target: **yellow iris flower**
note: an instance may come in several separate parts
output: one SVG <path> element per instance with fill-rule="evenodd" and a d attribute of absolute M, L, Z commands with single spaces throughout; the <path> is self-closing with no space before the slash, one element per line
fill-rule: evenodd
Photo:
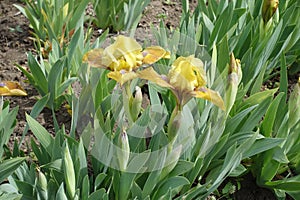
<path fill-rule="evenodd" d="M 85 54 L 83 58 L 83 61 L 94 67 L 104 68 L 112 71 L 108 73 L 108 77 L 113 79 L 120 83 L 121 85 L 128 81 L 133 79 L 137 77 L 136 71 L 141 65 L 146 64 L 152 64 L 162 58 L 169 58 L 170 54 L 162 48 L 158 46 L 152 46 L 147 48 L 143 50 L 138 42 L 131 38 L 120 35 L 121 36 L 116 37 L 115 42 L 103 50 L 102 48 L 92 50 Z"/>
<path fill-rule="evenodd" d="M 203 64 L 201 60 L 192 55 L 187 57 L 180 57 L 176 59 L 171 68 L 167 76 L 162 76 L 155 72 L 151 67 L 139 72 L 138 71 L 138 76 L 143 79 L 151 81 L 161 86 L 162 87 L 166 87 L 172 90 L 173 94 L 176 96 L 178 105 L 180 108 L 184 105 L 193 97 L 205 99 L 210 101 L 219 107 L 223 110 L 225 110 L 224 103 L 218 92 L 209 89 L 205 87 L 206 83 L 206 77 L 205 72 L 203 68 Z"/>
<path fill-rule="evenodd" d="M 0 82 L 0 96 L 27 96 L 27 93 L 25 91 L 18 82 L 10 81 L 2 81 L 4 82 Z"/>

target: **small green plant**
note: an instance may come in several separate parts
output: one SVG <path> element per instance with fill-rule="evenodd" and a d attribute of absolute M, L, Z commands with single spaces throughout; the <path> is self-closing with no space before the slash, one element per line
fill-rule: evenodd
<path fill-rule="evenodd" d="M 226 185 L 222 187 L 220 191 L 218 191 L 215 193 L 213 194 L 217 197 L 213 197 L 216 199 L 222 199 L 233 200 L 234 198 L 233 199 L 233 194 L 237 192 L 237 191 L 242 188 L 241 187 L 240 182 L 236 181 L 232 181 L 232 180 L 228 182 L 225 184 Z"/>
<path fill-rule="evenodd" d="M 47 106 L 51 109 L 56 110 L 61 106 L 63 102 L 70 100 L 69 103 L 71 102 L 71 95 L 73 91 L 71 89 L 71 85 L 76 81 L 78 76 L 81 72 L 82 60 L 83 54 L 89 49 L 90 37 L 88 32 L 86 36 L 83 31 L 83 27 L 80 27 L 74 34 L 71 38 L 70 42 L 65 46 L 61 47 L 59 43 L 54 39 L 52 43 L 52 48 L 48 55 L 48 59 L 44 59 L 44 56 L 41 54 L 34 56 L 30 51 L 28 54 L 28 66 L 30 71 L 25 70 L 22 66 L 17 65 L 18 68 L 25 74 L 29 81 L 37 90 L 42 97 L 48 96 Z M 103 41 L 107 34 L 108 33 L 104 31 L 101 42 Z M 100 42 L 98 39 L 95 43 L 95 45 Z"/>
<path fill-rule="evenodd" d="M 149 4 L 150 0 L 113 0 L 109 1 L 103 0 L 94 0 L 95 15 L 96 13 L 95 23 L 99 28 L 104 29 L 109 28 L 114 31 L 130 31 L 131 34 L 134 34 L 134 30 L 135 30 L 142 15 L 144 8 Z"/>
<path fill-rule="evenodd" d="M 26 158 L 24 157 L 16 157 L 12 158 L 8 155 L 6 150 L 4 149 L 7 149 L 7 144 L 13 132 L 14 128 L 16 124 L 16 116 L 18 111 L 18 107 L 14 108 L 10 111 L 9 102 L 7 101 L 3 102 L 3 98 L 1 96 L 0 99 L 0 197 L 3 198 L 7 198 L 18 199 L 22 196 L 17 192 L 19 191 L 16 190 L 8 184 L 7 185 L 7 180 L 10 175 L 17 169 L 18 169 L 20 165 L 24 162 Z"/>
<path fill-rule="evenodd" d="M 18 110 L 18 107 L 15 108 L 10 111 L 9 102 L 7 101 L 4 102 L 2 96 L 0 96 L 0 140 L 0 160 L 2 160 L 3 155 L 4 151 L 3 147 L 7 144 L 13 132 L 14 128 L 16 124 L 16 118 Z"/>
<path fill-rule="evenodd" d="M 274 190 L 278 198 L 285 198 L 287 193 L 295 199 L 300 197 L 299 189 L 300 183 L 299 175 L 300 167 L 300 159 L 298 154 L 300 141 L 298 133 L 300 129 L 299 125 L 300 115 L 299 105 L 300 101 L 300 78 L 294 87 L 287 102 L 287 73 L 285 59 L 282 55 L 281 71 L 280 92 L 269 107 L 265 117 L 260 126 L 263 135 L 268 138 L 273 139 L 277 138 L 282 140 L 281 144 L 275 148 L 267 151 L 253 158 L 253 164 L 250 168 L 252 173 L 256 176 L 258 185 Z"/>
<path fill-rule="evenodd" d="M 37 46 L 37 51 L 43 53 L 45 57 L 46 57 L 50 50 L 51 51 L 53 40 L 57 42 L 62 46 L 68 41 L 77 30 L 83 26 L 85 10 L 89 0 L 79 1 L 70 0 L 66 1 L 44 0 L 32 1 L 34 0 L 25 0 L 26 6 L 15 5 L 29 20 L 30 26 L 33 30 L 32 34 L 34 35 Z"/>
<path fill-rule="evenodd" d="M 86 45 L 90 40 L 90 31 L 89 29 L 85 35 L 83 28 L 85 9 L 89 1 L 56 1 L 49 0 L 43 1 L 37 1 L 25 0 L 26 6 L 24 7 L 17 5 L 15 5 L 29 20 L 34 35 L 36 39 L 37 49 L 38 54 L 36 57 L 32 52 L 28 53 L 28 64 L 30 71 L 26 71 L 25 69 L 18 65 L 17 66 L 26 76 L 31 84 L 36 88 L 42 97 L 47 97 L 46 105 L 51 109 L 56 110 L 62 105 L 62 103 L 69 99 L 71 94 L 70 86 L 76 79 L 77 74 L 82 62 L 81 61 L 83 54 L 87 47 Z"/>

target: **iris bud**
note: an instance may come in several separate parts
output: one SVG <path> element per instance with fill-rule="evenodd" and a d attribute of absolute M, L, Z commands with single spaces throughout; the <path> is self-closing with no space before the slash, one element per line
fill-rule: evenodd
<path fill-rule="evenodd" d="M 272 18 L 278 7 L 279 1 L 277 0 L 264 0 L 262 8 L 262 17 L 265 25 L 271 18 Z"/>
<path fill-rule="evenodd" d="M 238 86 L 241 80 L 242 76 L 242 74 L 240 66 L 240 62 L 237 58 L 236 60 L 233 53 L 231 53 L 230 58 L 229 72 L 227 81 L 227 85 L 225 95 L 225 102 L 226 106 L 227 114 L 229 113 L 231 109 L 234 104 L 236 97 L 238 89 Z"/>
<path fill-rule="evenodd" d="M 300 76 L 298 82 L 295 86 L 290 96 L 288 104 L 289 110 L 289 128 L 292 128 L 300 119 Z"/>
<path fill-rule="evenodd" d="M 130 153 L 130 148 L 127 134 L 125 130 L 123 130 L 122 133 L 120 133 L 118 141 L 118 146 L 119 144 L 120 149 L 118 149 L 117 154 L 119 165 L 121 171 L 125 171 L 126 170 L 129 159 Z"/>
<path fill-rule="evenodd" d="M 137 86 L 136 85 L 135 93 L 135 97 L 133 98 L 131 110 L 132 119 L 135 121 L 138 117 L 139 114 L 141 110 L 142 102 L 143 98 L 141 88 Z"/>

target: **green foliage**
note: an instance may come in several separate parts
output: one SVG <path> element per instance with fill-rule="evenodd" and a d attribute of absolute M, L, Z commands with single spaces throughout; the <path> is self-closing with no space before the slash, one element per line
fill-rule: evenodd
<path fill-rule="evenodd" d="M 299 95 L 299 84 L 296 84 L 287 103 L 286 100 L 286 94 L 281 92 L 269 106 L 265 117 L 261 123 L 261 129 L 264 136 L 272 139 L 279 138 L 283 140 L 280 145 L 273 149 L 260 154 L 253 158 L 254 162 L 251 168 L 253 173 L 257 178 L 258 185 L 269 188 L 274 189 L 277 196 L 280 197 L 285 197 L 287 193 L 296 199 L 299 194 L 298 185 L 299 187 L 299 156 L 297 156 L 299 149 L 299 143 L 300 141 L 298 136 L 299 130 L 299 123 L 294 123 L 299 120 L 299 109 L 297 109 L 300 96 Z M 281 91 L 287 91 L 287 81 L 285 77 L 287 76 L 286 64 L 284 56 L 282 54 L 281 67 L 281 74 L 282 78 L 280 84 Z M 277 181 L 277 177 L 282 177 Z M 295 102 L 297 105 L 295 108 Z"/>
<path fill-rule="evenodd" d="M 28 57 L 29 72 L 19 66 L 32 85 L 36 87 L 41 96 L 30 113 L 26 115 L 28 126 L 24 129 L 23 138 L 29 127 L 36 139 L 32 137 L 30 159 L 20 158 L 19 145 L 16 141 L 12 151 L 6 150 L 4 160 L 0 162 L 0 183 L 0 197 L 19 199 L 81 199 L 85 200 L 100 199 L 204 199 L 212 194 L 227 197 L 238 189 L 230 182 L 219 192 L 219 187 L 229 177 L 241 177 L 246 173 L 253 173 L 259 186 L 273 189 L 278 198 L 285 198 L 286 193 L 299 200 L 300 179 L 299 134 L 299 83 L 288 99 L 288 66 L 297 64 L 299 57 L 299 22 L 299 0 L 280 1 L 279 9 L 267 28 L 261 24 L 261 1 L 222 1 L 208 0 L 208 7 L 205 0 L 199 0 L 195 13 L 189 13 L 187 0 L 182 0 L 183 12 L 179 28 L 174 30 L 168 30 L 161 21 L 159 29 L 152 27 L 153 33 L 159 45 L 170 50 L 172 59 L 159 61 L 154 67 L 158 74 L 167 74 L 174 60 L 179 56 L 187 56 L 193 54 L 202 60 L 207 74 L 207 86 L 219 92 L 225 98 L 225 105 L 229 105 L 224 113 L 210 102 L 199 99 L 192 99 L 173 117 L 177 104 L 176 99 L 170 90 L 161 87 L 150 81 L 146 84 L 138 78 L 122 86 L 108 78 L 106 69 L 94 69 L 82 63 L 82 57 L 89 49 L 99 47 L 107 37 L 108 30 L 90 46 L 91 28 L 85 33 L 83 28 L 84 10 L 89 1 L 47 1 L 26 1 L 26 8 L 17 7 L 29 19 L 37 40 L 37 57 L 29 52 Z M 95 23 L 99 27 L 105 29 L 109 27 L 116 31 L 123 30 L 129 31 L 135 28 L 148 1 L 106 1 L 98 0 L 93 3 L 96 13 Z M 1 157 L 15 124 L 17 108 L 9 110 L 9 106 L 1 100 L 0 131 Z M 54 114 L 66 100 L 72 106 L 72 122 L 70 130 L 58 126 Z M 51 134 L 35 120 L 45 106 L 52 108 L 55 125 L 55 135 Z M 137 85 L 149 93 L 149 104 L 140 109 L 140 103 L 131 99 Z M 280 88 L 261 90 L 262 83 L 274 75 L 273 70 L 280 68 Z M 231 51 L 240 59 L 243 77 L 238 72 L 236 78 L 243 81 L 232 81 L 231 63 L 230 56 Z M 76 82 L 82 87 L 78 96 L 71 85 Z M 138 109 L 130 110 L 132 104 L 138 104 Z M 51 48 L 45 53 L 46 43 Z"/>
<path fill-rule="evenodd" d="M 295 124 L 291 121 L 299 121 L 298 117 L 290 121 L 286 115 L 289 111 L 285 101 L 287 90 L 287 75 L 286 66 L 296 61 L 296 59 L 289 59 L 287 64 L 285 58 L 292 54 L 299 41 L 299 37 L 295 35 L 300 30 L 291 18 L 299 13 L 296 1 L 290 1 L 280 5 L 279 9 L 280 13 L 278 21 L 273 22 L 272 28 L 262 36 L 255 34 L 262 30 L 257 25 L 261 17 L 259 13 L 261 2 L 231 1 L 232 2 L 223 1 L 219 3 L 210 0 L 207 7 L 203 1 L 199 1 L 198 6 L 192 16 L 185 9 L 180 28 L 170 33 L 161 23 L 160 30 L 153 29 L 157 40 L 159 44 L 169 49 L 176 54 L 183 55 L 194 53 L 204 60 L 208 57 L 202 53 L 204 48 L 207 52 L 212 51 L 212 65 L 207 67 L 212 72 L 218 71 L 223 75 L 229 63 L 229 52 L 234 52 L 237 58 L 241 58 L 243 75 L 243 84 L 239 88 L 234 105 L 230 112 L 231 118 L 227 120 L 223 135 L 230 138 L 224 144 L 226 149 L 235 144 L 234 141 L 240 141 L 247 136 L 247 131 L 258 130 L 261 134 L 251 148 L 246 151 L 244 158 L 250 157 L 254 158 L 254 174 L 260 173 L 257 180 L 259 185 L 275 189 L 277 196 L 283 196 L 285 190 L 296 198 L 298 194 L 292 190 L 292 185 L 296 184 L 297 176 L 291 178 L 291 182 L 287 177 L 275 183 L 270 182 L 279 174 L 285 173 L 294 162 L 288 161 L 288 152 L 281 146 L 288 146 L 290 150 L 296 148 L 298 139 L 293 136 L 288 136 L 288 124 Z M 272 71 L 282 59 L 280 91 L 286 93 L 278 95 L 273 101 L 274 90 L 259 92 L 262 84 Z M 215 78 L 215 73 L 208 73 L 211 81 Z M 250 91 L 250 95 L 245 101 L 244 98 Z M 240 173 L 245 172 L 246 168 L 242 167 Z M 190 194 L 196 194 L 193 187 Z M 276 131 L 280 132 L 280 137 L 276 136 Z M 286 138 L 294 138 L 287 142 Z M 254 153 L 259 155 L 253 157 Z M 206 118 L 205 122 L 210 122 Z M 262 163 L 261 165 L 255 163 Z"/>
<path fill-rule="evenodd" d="M 30 25 L 34 32 L 33 33 L 36 38 L 36 41 L 38 45 L 38 50 L 41 50 L 42 47 L 51 49 L 51 44 L 50 46 L 46 46 L 48 40 L 52 44 L 53 39 L 62 44 L 66 38 L 67 39 L 82 26 L 84 18 L 85 9 L 89 1 L 87 0 L 82 1 L 66 0 L 62 1 L 48 0 L 39 0 L 37 1 L 25 0 L 26 6 L 24 7 L 18 5 L 14 5 L 30 20 Z"/>
<path fill-rule="evenodd" d="M 33 139 L 31 142 L 32 148 L 36 159 L 39 161 L 39 165 L 34 163 L 24 164 L 19 168 L 15 172 L 8 180 L 10 185 L 16 188 L 16 190 L 23 194 L 23 198 L 56 199 L 54 198 L 73 199 L 81 197 L 87 197 L 85 199 L 94 199 L 96 196 L 98 200 L 100 194 L 105 195 L 105 190 L 92 189 L 94 184 L 93 178 L 89 179 L 87 165 L 87 156 L 82 141 L 78 142 L 67 136 L 63 128 L 58 132 L 54 138 L 36 121 L 27 114 L 28 125 L 40 143 L 40 147 Z M 15 165 L 10 165 L 11 169 Z M 91 188 L 89 188 L 89 184 L 91 184 Z"/>
<path fill-rule="evenodd" d="M 11 156 L 7 150 L 7 144 L 10 138 L 16 124 L 16 117 L 18 110 L 18 106 L 10 111 L 9 105 L 8 101 L 3 102 L 3 98 L 0 98 L 0 198 L 20 199 L 22 195 L 20 195 L 17 189 L 6 183 L 9 176 L 14 173 L 15 170 L 25 161 L 26 157 L 16 157 L 19 155 L 15 155 L 12 159 Z M 14 148 L 18 149 L 16 142 Z M 4 151 L 5 153 L 3 157 Z"/>
<path fill-rule="evenodd" d="M 109 1 L 103 0 L 94 0 L 94 4 L 95 12 L 96 16 L 94 21 L 98 28 L 105 29 L 110 28 L 114 31 L 122 31 L 120 30 L 129 31 L 133 34 L 141 18 L 144 8 L 149 4 L 150 0 L 113 0 Z"/>
<path fill-rule="evenodd" d="M 31 53 L 28 53 L 28 62 L 30 73 L 20 66 L 16 65 L 26 76 L 31 84 L 34 85 L 42 97 L 49 95 L 47 106 L 53 110 L 57 110 L 63 102 L 70 99 L 71 92 L 70 87 L 77 79 L 77 73 L 82 64 L 82 57 L 86 50 L 89 49 L 89 45 L 91 34 L 91 29 L 88 29 L 87 33 L 84 33 L 84 24 L 85 8 L 89 2 L 88 0 L 80 1 L 62 1 L 42 0 L 36 2 L 30 0 L 26 1 L 25 0 L 26 6 L 15 5 L 29 20 L 33 33 L 36 38 L 36 48 L 39 55 L 35 56 Z"/>
<path fill-rule="evenodd" d="M 288 66 L 297 62 L 297 47 L 300 41 L 299 24 L 294 19 L 299 17 L 299 1 L 292 0 L 285 3 L 280 2 L 279 8 L 278 19 L 273 21 L 269 30 L 263 30 L 259 25 L 261 20 L 261 16 L 260 12 L 262 1 L 253 1 L 249 0 L 239 1 L 221 1 L 218 3 L 214 0 L 208 1 L 208 6 L 206 6 L 205 1 L 201 0 L 192 14 L 188 10 L 184 10 L 181 21 L 179 30 L 175 30 L 170 33 L 162 23 L 158 31 L 154 31 L 158 44 L 180 55 L 195 54 L 199 56 L 202 60 L 206 60 L 207 55 L 203 55 L 203 50 L 210 53 L 216 45 L 219 55 L 224 54 L 229 55 L 230 52 L 234 52 L 235 57 L 240 59 L 242 64 L 242 71 L 248 76 L 243 76 L 243 84 L 248 87 L 252 86 L 251 94 L 258 92 L 264 80 L 270 78 L 273 70 L 278 68 L 280 60 L 280 56 L 283 52 L 288 58 Z M 226 65 L 229 61 L 229 56 L 222 60 L 222 56 L 218 58 L 218 69 L 221 73 L 225 69 Z M 265 32 L 262 38 L 258 33 L 261 31 Z M 186 1 L 182 1 L 186 4 Z"/>
<path fill-rule="evenodd" d="M 44 60 L 43 56 L 41 54 L 35 57 L 32 53 L 28 53 L 28 64 L 30 71 L 30 73 L 20 66 L 18 64 L 17 66 L 26 76 L 31 84 L 36 88 L 42 97 L 48 96 L 47 106 L 53 110 L 57 110 L 61 106 L 63 102 L 67 101 L 71 102 L 71 95 L 73 92 L 71 89 L 71 85 L 78 80 L 78 73 L 81 73 L 82 59 L 84 53 L 89 49 L 90 35 L 84 35 L 83 28 L 84 27 L 80 27 L 74 34 L 71 39 L 69 44 L 66 47 L 65 45 L 61 47 L 57 41 L 53 40 L 52 46 L 52 50 L 48 56 L 48 60 Z M 102 35 L 106 37 L 107 32 Z"/>
<path fill-rule="evenodd" d="M 10 112 L 9 102 L 7 101 L 3 102 L 3 98 L 1 96 L 0 98 L 0 160 L 1 162 L 4 151 L 4 148 L 3 148 L 8 142 L 13 132 L 14 128 L 16 124 L 16 118 L 18 110 L 18 107 L 13 108 Z"/>

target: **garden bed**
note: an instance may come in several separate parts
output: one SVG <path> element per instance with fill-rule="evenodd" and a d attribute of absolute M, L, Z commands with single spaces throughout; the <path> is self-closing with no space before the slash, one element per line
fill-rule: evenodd
<path fill-rule="evenodd" d="M 18 81 L 24 88 L 28 95 L 25 97 L 3 97 L 9 101 L 12 108 L 19 106 L 17 118 L 17 124 L 10 141 L 10 145 L 12 148 L 14 140 L 20 140 L 26 124 L 26 120 L 25 113 L 30 113 L 35 103 L 40 97 L 38 92 L 33 86 L 28 83 L 27 79 L 21 71 L 14 66 L 18 64 L 28 70 L 27 54 L 26 53 L 30 51 L 35 53 L 31 31 L 28 20 L 12 5 L 21 3 L 16 0 L 5 0 L 0 2 L 0 80 Z M 146 8 L 143 16 L 139 24 L 135 35 L 136 39 L 141 41 L 148 37 L 154 37 L 150 35 L 150 23 L 158 27 L 160 19 L 164 19 L 164 23 L 170 28 L 178 27 L 180 18 L 181 9 L 181 5 L 180 1 L 173 1 L 169 4 L 164 3 L 160 0 L 152 0 L 150 4 Z M 238 181 L 241 185 L 240 189 L 235 191 L 232 195 L 226 196 L 239 200 L 271 200 L 276 198 L 271 190 L 258 187 L 253 176 L 249 174 L 241 178 L 233 179 L 230 178 L 224 182 L 232 181 L 234 184 Z M 48 133 L 55 134 L 51 110 L 45 107 L 37 119 L 40 124 L 47 129 Z M 56 112 L 56 116 L 60 126 L 63 124 L 69 129 L 71 125 L 71 117 L 67 111 L 67 107 L 63 107 Z M 267 81 L 261 89 L 271 89 L 275 87 L 279 84 L 279 75 Z M 289 89 L 293 85 L 297 83 L 300 72 L 288 76 Z M 34 136 L 29 130 L 23 145 L 23 151 L 28 152 L 26 142 L 30 143 L 30 138 Z M 190 5 L 192 10 L 196 7 L 197 1 L 192 1 Z M 115 32 L 110 35 L 116 35 Z"/>

